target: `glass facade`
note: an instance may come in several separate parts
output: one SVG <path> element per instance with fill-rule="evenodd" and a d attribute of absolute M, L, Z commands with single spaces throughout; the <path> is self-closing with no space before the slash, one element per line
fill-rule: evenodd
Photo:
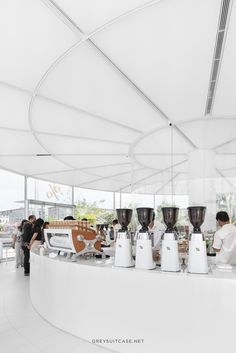
<path fill-rule="evenodd" d="M 216 226 L 215 217 L 215 213 L 220 210 L 224 210 L 228 212 L 232 221 L 236 222 L 236 199 L 235 195 L 236 185 L 236 177 L 202 178 L 192 179 L 186 182 L 187 188 L 183 194 L 175 195 L 166 194 L 158 195 L 100 191 L 96 190 L 75 187 L 29 178 L 13 173 L 4 170 L 0 170 L 0 188 L 1 192 L 0 203 L 0 231 L 11 231 L 15 224 L 24 218 L 26 214 L 25 205 L 28 209 L 27 215 L 33 214 L 46 220 L 59 219 L 63 219 L 65 216 L 72 215 L 78 216 L 78 210 L 80 207 L 80 215 L 84 214 L 82 208 L 86 206 L 88 214 L 93 208 L 91 219 L 95 223 L 94 209 L 100 209 L 102 213 L 99 216 L 102 220 L 116 217 L 115 208 L 122 208 L 153 207 L 156 212 L 156 218 L 161 221 L 162 220 L 161 207 L 173 205 L 180 208 L 178 226 L 184 226 L 188 224 L 187 207 L 192 206 L 197 199 L 207 208 L 207 215 L 204 224 L 204 230 L 209 230 L 214 231 Z M 25 186 L 26 184 L 27 192 L 25 192 Z"/>

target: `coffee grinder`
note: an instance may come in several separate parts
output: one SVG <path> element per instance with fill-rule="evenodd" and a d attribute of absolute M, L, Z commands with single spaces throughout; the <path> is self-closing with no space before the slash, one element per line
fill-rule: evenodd
<path fill-rule="evenodd" d="M 206 248 L 206 243 L 203 235 L 201 231 L 200 227 L 204 221 L 206 209 L 206 207 L 200 206 L 195 206 L 191 207 L 188 207 L 188 213 L 189 219 L 193 227 L 193 231 L 190 237 L 189 244 L 188 267 L 188 272 L 193 273 L 204 273 L 204 274 L 208 273 L 207 253 Z"/>
<path fill-rule="evenodd" d="M 142 269 L 153 269 L 157 266 L 153 260 L 152 247 L 152 242 L 151 235 L 149 231 L 148 226 L 151 222 L 153 218 L 153 208 L 136 208 L 139 222 L 140 223 L 142 227 L 139 231 L 137 236 L 136 251 L 136 257 L 135 268 Z"/>
<path fill-rule="evenodd" d="M 178 250 L 178 244 L 177 235 L 173 228 L 177 220 L 178 216 L 179 208 L 173 207 L 163 207 L 162 210 L 163 215 L 163 219 L 167 227 L 167 228 L 163 236 L 162 242 L 161 259 L 161 271 L 169 271 L 176 272 L 180 271 L 179 257 Z"/>
<path fill-rule="evenodd" d="M 118 220 L 121 226 L 121 228 L 118 232 L 117 234 L 115 256 L 115 266 L 122 267 L 130 267 L 134 266 L 134 262 L 132 254 L 132 250 L 131 237 L 127 227 L 131 220 L 132 214 L 132 209 L 116 209 L 117 215 Z"/>

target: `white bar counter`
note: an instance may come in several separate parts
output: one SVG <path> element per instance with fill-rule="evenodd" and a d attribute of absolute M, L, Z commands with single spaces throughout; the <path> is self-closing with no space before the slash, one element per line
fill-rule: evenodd
<path fill-rule="evenodd" d="M 235 351 L 236 347 L 236 269 L 229 271 L 222 271 L 214 269 L 207 275 L 189 274 L 185 272 L 175 273 L 161 272 L 159 268 L 154 270 L 137 270 L 133 268 L 115 268 L 112 260 L 80 260 L 76 262 L 71 262 L 60 256 L 55 257 L 43 256 L 31 252 L 30 294 L 32 303 L 36 310 L 48 321 L 53 325 L 61 329 L 88 341 L 94 342 L 117 352 L 142 353 L 200 353 L 211 352 L 218 353 Z"/>

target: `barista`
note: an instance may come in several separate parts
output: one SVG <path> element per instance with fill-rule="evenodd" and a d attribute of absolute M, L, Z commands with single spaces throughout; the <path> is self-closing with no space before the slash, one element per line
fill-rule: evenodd
<path fill-rule="evenodd" d="M 149 225 L 148 227 L 150 232 L 153 234 L 153 248 L 157 250 L 160 250 L 161 240 L 161 238 L 164 233 L 166 229 L 165 225 L 164 225 L 160 222 L 156 220 L 155 219 L 155 214 L 153 211 L 153 217 L 152 221 Z"/>
<path fill-rule="evenodd" d="M 161 238 L 164 233 L 166 229 L 165 225 L 164 225 L 160 222 L 156 220 L 155 219 L 155 214 L 153 211 L 153 218 L 151 223 L 150 223 L 148 227 L 152 235 L 153 233 L 153 257 L 154 261 L 158 261 L 160 257 Z"/>
<path fill-rule="evenodd" d="M 150 233 L 152 234 L 153 238 L 153 244 L 152 248 L 153 252 L 153 257 L 154 261 L 158 261 L 160 256 L 159 251 L 160 253 L 161 241 L 162 235 L 163 235 L 166 229 L 165 225 L 164 225 L 160 222 L 156 220 L 155 219 L 155 212 L 153 212 L 153 218 L 148 227 Z M 141 225 L 138 225 L 134 240 L 137 240 L 138 235 L 140 228 L 141 230 Z"/>
<path fill-rule="evenodd" d="M 216 214 L 216 219 L 220 228 L 215 234 L 214 237 L 213 246 L 212 246 L 216 253 L 216 263 L 220 264 L 225 264 L 236 265 L 236 227 L 232 224 L 230 224 L 229 217 L 226 211 L 221 211 Z"/>
<path fill-rule="evenodd" d="M 115 219 L 112 221 L 114 236 L 114 241 L 116 241 L 118 231 L 121 229 L 121 225 L 119 223 L 117 219 Z"/>
<path fill-rule="evenodd" d="M 73 253 L 67 252 L 69 253 L 64 252 L 64 257 L 65 255 L 67 259 L 70 259 L 73 255 Z M 70 215 L 71 216 L 67 216 L 63 219 L 66 220 L 75 220 L 75 218 L 74 217 Z M 61 252 L 61 251 L 59 249 L 58 254 L 59 256 Z"/>

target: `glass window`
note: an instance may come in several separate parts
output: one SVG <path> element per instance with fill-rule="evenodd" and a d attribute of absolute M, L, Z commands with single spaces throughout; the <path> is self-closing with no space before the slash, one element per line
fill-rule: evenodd
<path fill-rule="evenodd" d="M 115 208 L 133 208 L 133 209 L 137 207 L 154 207 L 154 199 L 153 195 L 140 194 L 136 194 L 130 193 L 131 194 L 125 193 L 116 193 L 115 196 Z"/>
<path fill-rule="evenodd" d="M 11 231 L 13 226 L 24 218 L 24 177 L 20 175 L 6 171 L 0 169 L 0 196 L 1 194 L 0 201 L 0 230 Z"/>
<path fill-rule="evenodd" d="M 41 201 L 48 202 L 58 203 L 71 204 L 72 202 L 72 187 L 70 186 L 43 181 L 31 178 L 28 178 L 28 199 Z"/>
<path fill-rule="evenodd" d="M 109 210 L 113 210 L 113 192 L 100 191 L 88 189 L 80 188 L 75 188 L 74 195 L 74 200 L 75 204 L 85 199 L 88 203 L 96 203 L 96 206 L 100 208 Z"/>

